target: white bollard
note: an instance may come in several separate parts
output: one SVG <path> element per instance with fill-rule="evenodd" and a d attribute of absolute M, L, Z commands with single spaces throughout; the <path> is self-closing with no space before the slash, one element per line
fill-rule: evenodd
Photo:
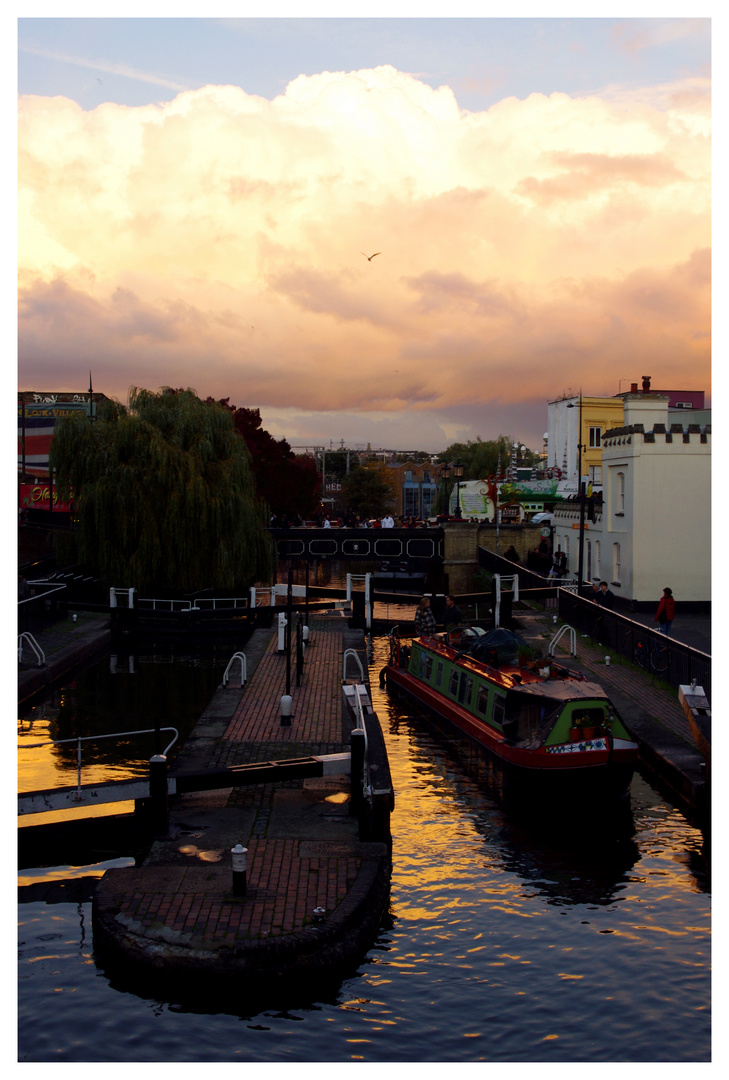
<path fill-rule="evenodd" d="M 292 697 L 286 694 L 282 696 L 280 704 L 280 710 L 281 726 L 291 726 L 292 702 Z"/>
<path fill-rule="evenodd" d="M 247 888 L 247 849 L 239 843 L 231 849 L 232 863 L 233 894 L 237 896 L 242 896 L 246 894 Z"/>

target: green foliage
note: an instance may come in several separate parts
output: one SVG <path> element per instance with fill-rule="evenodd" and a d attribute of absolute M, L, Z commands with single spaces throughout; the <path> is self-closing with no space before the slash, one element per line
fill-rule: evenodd
<path fill-rule="evenodd" d="M 230 412 L 217 404 L 201 401 L 193 391 L 164 388 L 157 393 L 132 387 L 128 410 L 118 403 L 111 403 L 93 423 L 85 417 L 72 417 L 59 424 L 50 452 L 60 492 L 74 495 L 77 520 L 76 535 L 80 560 L 112 584 L 125 587 L 190 592 L 208 588 L 230 591 L 269 578 L 273 558 L 265 531 L 265 508 L 257 501 L 247 447 L 235 432 Z"/>
<path fill-rule="evenodd" d="M 460 458 L 464 466 L 464 480 L 488 479 L 491 475 L 496 475 L 499 459 L 503 474 L 510 463 L 513 441 L 510 437 L 500 435 L 496 440 L 483 440 L 479 437 L 475 442 L 461 443 L 454 443 L 437 456 L 439 461 L 452 462 Z M 519 454 L 518 461 L 520 465 L 533 466 L 539 459 L 537 454 L 528 450 L 523 454 Z"/>
<path fill-rule="evenodd" d="M 343 500 L 352 511 L 364 518 L 382 517 L 386 512 L 393 510 L 397 504 L 396 481 L 386 467 L 376 464 L 370 464 L 354 469 L 342 482 Z"/>

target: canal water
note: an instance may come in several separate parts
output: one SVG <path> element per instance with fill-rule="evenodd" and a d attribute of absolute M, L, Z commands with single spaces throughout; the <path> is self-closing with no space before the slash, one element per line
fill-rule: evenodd
<path fill-rule="evenodd" d="M 702 833 L 638 775 L 633 782 L 629 815 L 609 830 L 576 816 L 558 828 L 505 809 L 485 782 L 482 760 L 378 687 L 377 675 L 387 658 L 387 638 L 375 636 L 370 643 L 373 700 L 385 734 L 396 796 L 393 819 L 393 872 L 389 916 L 361 964 L 330 998 L 245 1015 L 150 996 L 119 987 L 94 962 L 89 888 L 51 890 L 39 900 L 38 883 L 102 873 L 104 865 L 74 871 L 66 867 L 20 873 L 18 1055 L 22 1062 L 494 1062 L 706 1062 L 710 1060 L 710 901 L 708 856 Z M 61 691 L 45 713 L 66 709 L 86 731 L 88 714 L 107 708 L 110 690 L 121 698 L 120 668 L 131 683 L 144 666 L 138 656 L 133 675 L 121 655 L 112 676 L 107 659 Z M 204 698 L 213 692 L 198 686 L 203 669 L 214 690 L 227 657 L 174 664 L 179 701 L 194 698 L 185 680 Z M 163 709 L 151 678 L 143 689 L 149 707 Z M 174 666 L 159 654 L 157 672 Z M 29 720 L 19 720 L 20 743 Z M 125 709 L 140 708 L 127 696 Z"/>

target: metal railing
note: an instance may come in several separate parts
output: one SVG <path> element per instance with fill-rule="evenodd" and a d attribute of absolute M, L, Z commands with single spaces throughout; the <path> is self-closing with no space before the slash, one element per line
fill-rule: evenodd
<path fill-rule="evenodd" d="M 50 745 L 59 745 L 73 743 L 77 743 L 77 791 L 80 796 L 81 788 L 81 775 L 82 763 L 81 758 L 82 742 L 95 741 L 103 739 L 118 738 L 135 735 L 154 734 L 165 731 L 174 733 L 174 737 L 161 753 L 164 758 L 177 740 L 179 732 L 173 727 L 154 728 L 104 734 L 58 740 L 46 740 L 36 743 L 25 743 L 19 744 L 18 749 L 32 749 Z"/>
<path fill-rule="evenodd" d="M 27 631 L 20 634 L 18 638 L 18 663 L 22 663 L 23 653 L 23 643 L 27 642 L 35 655 L 37 660 L 37 666 L 40 667 L 45 664 L 45 655 L 42 649 L 31 634 Z"/>
<path fill-rule="evenodd" d="M 244 687 L 247 680 L 247 663 L 245 654 L 242 652 L 235 652 L 227 664 L 223 677 L 222 684 L 225 689 L 228 683 L 230 673 L 236 661 L 240 662 L 241 668 L 241 689 Z"/>
<path fill-rule="evenodd" d="M 652 676 L 676 688 L 682 685 L 690 685 L 694 679 L 704 687 L 706 695 L 711 699 L 711 675 L 712 659 L 710 655 L 678 641 L 616 612 L 597 605 L 564 589 L 559 589 L 559 616 L 608 650 L 616 653 L 641 667 Z"/>

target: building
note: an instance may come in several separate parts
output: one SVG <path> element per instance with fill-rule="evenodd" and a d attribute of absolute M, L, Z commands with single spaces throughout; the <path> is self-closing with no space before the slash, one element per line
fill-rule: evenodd
<path fill-rule="evenodd" d="M 395 477 L 397 492 L 397 503 L 394 513 L 395 517 L 402 517 L 406 519 L 411 515 L 415 518 L 426 519 L 435 516 L 434 506 L 440 483 L 440 474 L 443 464 L 428 462 L 419 463 L 411 460 L 401 463 L 389 463 L 386 468 Z"/>
<path fill-rule="evenodd" d="M 18 393 L 18 473 L 23 477 L 39 477 L 47 479 L 49 475 L 49 451 L 56 423 L 63 418 L 81 412 L 93 419 L 100 404 L 107 400 L 105 395 L 97 393 L 39 392 L 26 391 Z"/>
<path fill-rule="evenodd" d="M 643 376 L 640 392 L 637 383 L 632 383 L 630 390 L 611 397 L 579 396 L 569 395 L 548 403 L 547 457 L 545 471 L 548 476 L 556 476 L 560 482 L 560 492 L 567 495 L 579 493 L 578 471 L 581 451 L 582 475 L 586 482 L 598 487 L 603 484 L 602 438 L 605 431 L 621 426 L 624 421 L 624 400 L 629 396 L 653 394 L 661 397 L 670 414 L 670 422 L 682 423 L 687 409 L 692 411 L 692 423 L 710 424 L 710 412 L 705 409 L 705 391 L 671 390 L 650 390 L 651 376 Z"/>
<path fill-rule="evenodd" d="M 670 394 L 653 391 L 638 391 L 636 386 L 621 396 L 623 422 L 601 433 L 602 502 L 597 504 L 593 520 L 585 520 L 583 547 L 584 579 L 608 581 L 615 596 L 632 608 L 657 604 L 664 587 L 671 586 L 678 603 L 709 603 L 711 596 L 711 426 L 691 422 L 699 412 L 669 408 Z M 579 566 L 580 514 L 579 496 L 574 496 L 556 507 L 554 545 L 567 554 L 569 573 L 576 578 Z"/>

